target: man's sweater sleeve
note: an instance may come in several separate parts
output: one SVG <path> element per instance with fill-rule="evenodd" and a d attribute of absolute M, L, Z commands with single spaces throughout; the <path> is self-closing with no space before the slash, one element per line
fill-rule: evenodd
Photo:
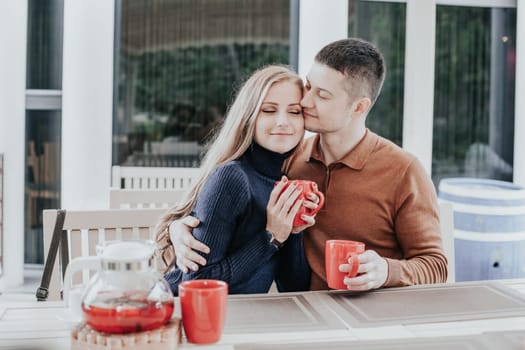
<path fill-rule="evenodd" d="M 192 271 L 186 274 L 174 271 L 174 277 L 178 276 L 182 281 L 186 280 L 210 278 L 223 280 L 233 286 L 248 279 L 261 264 L 271 258 L 277 250 L 270 244 L 266 233 L 262 232 L 249 240 L 242 246 L 234 251 L 230 251 L 231 243 L 238 225 L 246 214 L 250 201 L 250 193 L 247 175 L 234 166 L 224 166 L 215 170 L 206 181 L 200 193 L 193 213 L 202 223 L 193 230 L 194 237 L 208 246 L 211 252 L 207 255 L 203 254 L 207 260 L 207 264 L 200 267 L 198 271 Z"/>
<path fill-rule="evenodd" d="M 437 198 L 433 184 L 420 163 L 415 159 L 401 177 L 401 184 L 398 189 L 397 204 L 398 208 L 395 223 L 395 229 L 398 241 L 405 255 L 405 259 L 400 260 L 394 259 L 386 259 L 389 266 L 389 274 L 385 286 L 392 287 L 430 283 L 442 283 L 446 281 L 447 275 L 447 260 L 443 252 L 441 238 Z"/>

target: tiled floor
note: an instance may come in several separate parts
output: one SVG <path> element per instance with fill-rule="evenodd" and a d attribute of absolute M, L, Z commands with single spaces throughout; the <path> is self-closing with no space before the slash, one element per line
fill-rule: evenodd
<path fill-rule="evenodd" d="M 41 278 L 42 274 L 43 268 L 39 266 L 30 266 L 25 268 L 24 273 L 24 284 L 20 286 L 13 288 L 8 289 L 0 293 L 0 302 L 15 301 L 32 301 L 36 300 L 35 293 L 40 283 Z"/>

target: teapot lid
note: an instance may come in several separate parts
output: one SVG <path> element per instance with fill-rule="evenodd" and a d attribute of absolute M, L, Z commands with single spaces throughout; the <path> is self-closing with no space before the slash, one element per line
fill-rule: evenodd
<path fill-rule="evenodd" d="M 145 240 L 126 240 L 122 241 L 116 240 L 114 241 L 105 241 L 97 245 L 97 253 L 101 258 L 103 265 L 111 270 L 122 270 L 143 269 L 140 267 L 148 267 L 152 265 L 152 262 L 155 251 L 156 245 L 153 241 Z"/>

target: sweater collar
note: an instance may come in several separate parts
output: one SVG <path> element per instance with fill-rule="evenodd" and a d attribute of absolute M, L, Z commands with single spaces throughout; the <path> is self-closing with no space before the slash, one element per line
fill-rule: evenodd
<path fill-rule="evenodd" d="M 243 157 L 255 170 L 263 175 L 279 181 L 282 174 L 282 167 L 285 160 L 287 158 L 292 154 L 294 150 L 282 154 L 271 151 L 259 145 L 253 141 L 248 150 L 244 153 Z"/>
<path fill-rule="evenodd" d="M 373 152 L 377 144 L 379 138 L 378 135 L 372 132 L 367 128 L 365 134 L 356 146 L 340 160 L 335 163 L 341 163 L 353 169 L 358 170 L 363 168 Z M 314 159 L 323 163 L 323 158 L 319 151 L 319 146 L 320 136 L 315 134 L 313 141 L 308 144 L 305 152 L 306 160 Z"/>

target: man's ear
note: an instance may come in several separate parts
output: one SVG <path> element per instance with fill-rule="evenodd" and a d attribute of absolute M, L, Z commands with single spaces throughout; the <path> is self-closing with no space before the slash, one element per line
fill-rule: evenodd
<path fill-rule="evenodd" d="M 355 102 L 354 103 L 353 113 L 356 117 L 365 116 L 366 116 L 372 104 L 372 101 L 367 97 L 361 97 Z"/>

